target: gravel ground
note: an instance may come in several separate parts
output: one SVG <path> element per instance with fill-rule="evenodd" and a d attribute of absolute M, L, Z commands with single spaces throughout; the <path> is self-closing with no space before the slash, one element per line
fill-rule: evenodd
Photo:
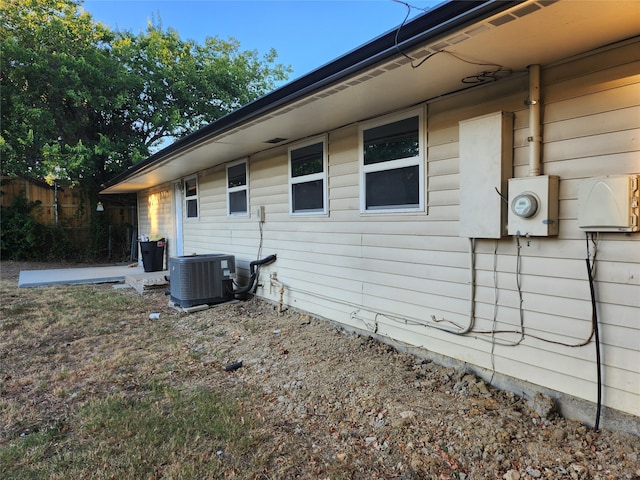
<path fill-rule="evenodd" d="M 203 365 L 222 366 L 242 361 L 242 367 L 227 376 L 230 383 L 244 382 L 261 388 L 264 400 L 259 413 L 279 426 L 283 450 L 305 447 L 327 461 L 331 458 L 343 463 L 356 478 L 368 478 L 365 473 L 375 472 L 376 478 L 501 479 L 512 480 L 534 478 L 609 479 L 640 479 L 640 438 L 602 430 L 598 432 L 555 415 L 551 400 L 543 397 L 527 399 L 494 389 L 472 374 L 440 366 L 397 351 L 372 339 L 347 332 L 337 326 L 297 313 L 278 314 L 272 305 L 253 300 L 181 317 L 177 325 L 188 341 L 186 346 Z"/>
<path fill-rule="evenodd" d="M 384 478 L 417 479 L 640 479 L 640 437 L 603 430 L 598 432 L 554 414 L 552 401 L 544 397 L 524 398 L 492 388 L 471 373 L 444 367 L 398 351 L 373 339 L 347 332 L 336 325 L 295 312 L 279 313 L 275 306 L 256 300 L 229 304 L 186 315 L 171 314 L 165 296 L 160 292 L 146 293 L 151 311 L 161 312 L 162 321 L 168 320 L 199 373 L 196 382 L 206 385 L 221 384 L 234 391 L 243 384 L 262 392 L 256 405 L 245 405 L 262 420 L 272 440 L 269 471 L 276 473 L 266 478 L 299 478 L 308 479 L 341 478 L 363 479 Z M 47 268 L 41 265 L 1 262 L 2 278 L 16 278 L 21 269 Z M 224 367 L 240 361 L 241 367 L 224 372 Z"/>

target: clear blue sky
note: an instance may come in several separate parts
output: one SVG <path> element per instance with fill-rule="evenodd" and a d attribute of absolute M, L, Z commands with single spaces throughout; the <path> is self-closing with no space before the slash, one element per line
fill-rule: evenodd
<path fill-rule="evenodd" d="M 257 50 L 261 55 L 273 47 L 278 53 L 277 62 L 293 67 L 289 80 L 302 76 L 401 24 L 407 13 L 407 6 L 392 0 L 202 0 L 85 0 L 83 6 L 94 18 L 115 30 L 126 30 L 137 33 L 145 30 L 149 19 L 161 20 L 163 27 L 176 29 L 182 39 L 192 39 L 201 44 L 206 37 L 234 38 L 239 41 L 242 50 Z M 440 4 L 441 0 L 414 0 L 406 2 L 416 7 L 411 12 L 411 18 L 424 12 L 418 9 L 428 9 Z"/>

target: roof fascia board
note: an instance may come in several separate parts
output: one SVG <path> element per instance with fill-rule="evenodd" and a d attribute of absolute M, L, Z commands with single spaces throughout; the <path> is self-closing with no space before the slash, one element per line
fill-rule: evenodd
<path fill-rule="evenodd" d="M 190 134 L 183 137 L 118 175 L 104 185 L 103 189 L 115 185 L 140 172 L 192 147 L 196 144 L 236 128 L 274 110 L 296 101 L 364 70 L 393 56 L 399 55 L 438 36 L 443 35 L 489 17 L 525 2 L 527 0 L 485 0 L 463 1 L 451 0 L 419 16 L 402 26 L 399 32 L 397 27 L 331 62 L 257 99 Z"/>

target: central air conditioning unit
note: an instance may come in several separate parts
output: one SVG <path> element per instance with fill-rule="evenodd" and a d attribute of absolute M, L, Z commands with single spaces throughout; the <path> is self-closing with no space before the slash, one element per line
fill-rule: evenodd
<path fill-rule="evenodd" d="M 204 254 L 200 255 L 169 257 L 170 289 L 171 300 L 176 306 L 187 307 L 198 305 L 223 303 L 233 299 L 233 285 L 232 280 L 235 273 L 235 259 L 234 255 L 218 254 Z"/>

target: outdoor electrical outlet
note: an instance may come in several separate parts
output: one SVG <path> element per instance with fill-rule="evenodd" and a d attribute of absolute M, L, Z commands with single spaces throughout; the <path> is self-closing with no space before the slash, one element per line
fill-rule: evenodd
<path fill-rule="evenodd" d="M 272 272 L 271 275 L 271 280 L 277 280 L 277 272 Z"/>

